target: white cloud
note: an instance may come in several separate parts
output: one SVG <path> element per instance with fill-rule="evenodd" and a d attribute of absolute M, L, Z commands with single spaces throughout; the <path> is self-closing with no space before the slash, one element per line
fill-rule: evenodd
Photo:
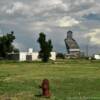
<path fill-rule="evenodd" d="M 2 33 L 2 32 L 1 28 L 0 31 L 0 37 Z"/>
<path fill-rule="evenodd" d="M 68 9 L 67 5 L 63 3 L 63 0 L 37 0 L 39 1 L 35 3 L 37 4 L 33 4 L 34 7 L 33 12 L 38 13 L 42 13 L 40 12 L 52 10 L 55 8 L 60 7 L 66 9 Z"/>
<path fill-rule="evenodd" d="M 89 1 L 85 0 L 75 0 L 74 3 L 75 5 L 79 5 L 84 3 L 88 3 L 86 4 L 90 3 L 94 3 L 96 1 L 94 0 L 87 0 Z"/>
<path fill-rule="evenodd" d="M 60 48 L 59 44 L 60 46 L 61 41 L 63 41 L 65 35 L 63 34 L 71 27 L 72 30 L 79 33 L 79 38 L 82 37 L 89 32 L 89 36 L 91 37 L 90 42 L 91 40 L 91 43 L 100 45 L 99 41 L 100 35 L 99 37 L 100 32 L 98 28 L 98 31 L 97 29 L 100 25 L 99 26 L 99 21 L 88 20 L 83 17 L 84 16 L 88 15 L 91 13 L 95 13 L 99 15 L 100 13 L 100 0 L 1 0 L 0 3 L 0 25 L 2 29 L 2 31 L 6 30 L 7 31 L 13 29 L 18 32 L 15 34 L 19 36 L 20 37 L 15 40 L 22 42 L 24 41 L 22 40 L 24 39 L 28 40 L 26 44 L 26 40 L 24 44 L 16 43 L 16 46 L 20 48 L 26 48 L 22 45 L 24 45 L 27 47 L 29 46 L 30 38 L 28 37 L 32 37 L 31 33 L 38 33 L 41 31 L 42 31 L 53 37 L 56 45 Z M 79 42 L 83 43 L 84 41 L 83 42 L 80 38 Z M 27 37 L 23 34 L 28 34 L 28 36 Z M 22 37 L 23 36 L 23 39 L 22 38 L 21 40 L 20 33 Z M 61 45 L 65 46 L 63 42 L 62 43 Z M 59 39 L 62 40 L 58 42 Z M 94 30 L 92 29 L 97 28 Z M 92 30 L 91 32 L 89 31 Z M 85 33 L 83 34 L 80 33 Z M 56 33 L 58 34 L 55 34 Z"/>
<path fill-rule="evenodd" d="M 29 26 L 29 30 L 32 31 L 36 30 L 34 31 L 41 31 L 39 32 L 44 31 L 50 32 L 52 30 L 47 26 L 48 24 L 47 23 L 49 22 L 44 21 L 46 22 L 38 21 L 36 22 L 31 22 Z"/>
<path fill-rule="evenodd" d="M 21 11 L 23 13 L 30 10 L 30 7 L 27 5 L 21 2 L 15 2 L 11 5 L 9 6 L 11 7 L 5 6 L 4 5 L 3 10 L 8 14 L 12 14 L 18 11 Z"/>
<path fill-rule="evenodd" d="M 2 20 L 1 19 L 0 24 L 11 25 L 16 25 L 17 23 L 18 22 L 7 20 Z"/>
<path fill-rule="evenodd" d="M 91 43 L 92 41 L 92 44 L 100 45 L 100 29 L 95 29 L 93 30 L 86 35 L 86 37 L 88 37 L 90 41 Z"/>
<path fill-rule="evenodd" d="M 16 42 L 13 43 L 14 46 L 16 46 L 14 47 L 19 49 L 22 50 L 26 49 L 26 48 L 25 44 L 20 43 Z"/>
<path fill-rule="evenodd" d="M 49 6 L 53 5 L 57 5 L 62 3 L 62 0 L 43 0 L 45 1 L 41 0 L 40 0 L 40 4 L 41 2 L 45 5 L 51 5 Z"/>
<path fill-rule="evenodd" d="M 58 21 L 58 25 L 61 27 L 71 27 L 80 23 L 79 21 L 75 19 L 68 16 L 66 17 L 64 17 Z"/>

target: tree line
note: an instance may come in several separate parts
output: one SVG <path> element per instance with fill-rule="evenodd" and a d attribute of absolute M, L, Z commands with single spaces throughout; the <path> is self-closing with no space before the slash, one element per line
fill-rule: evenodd
<path fill-rule="evenodd" d="M 13 44 L 13 43 L 16 38 L 13 31 L 10 31 L 12 32 L 5 34 L 7 35 L 0 36 L 0 58 L 6 59 L 8 53 L 13 53 L 11 52 L 15 53 L 19 53 L 19 49 L 17 47 L 16 49 L 14 45 Z M 37 41 L 39 44 L 40 45 L 39 58 L 41 58 L 43 62 L 48 62 L 49 58 L 51 55 L 52 54 L 50 54 L 53 48 L 52 42 L 49 38 L 48 42 L 46 39 L 46 36 L 44 32 L 40 32 L 42 33 L 39 33 L 39 39 L 38 37 Z"/>

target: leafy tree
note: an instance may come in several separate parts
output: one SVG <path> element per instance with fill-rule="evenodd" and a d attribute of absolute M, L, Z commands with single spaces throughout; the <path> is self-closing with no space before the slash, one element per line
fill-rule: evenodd
<path fill-rule="evenodd" d="M 41 49 L 39 53 L 39 57 L 42 58 L 43 63 L 44 62 L 48 62 L 49 58 L 51 55 L 52 54 L 50 54 L 53 48 L 51 40 L 46 41 L 46 36 L 42 31 L 39 35 L 39 36 L 38 40 L 37 40 L 40 45 L 40 49 Z"/>
<path fill-rule="evenodd" d="M 14 51 L 19 51 L 19 50 L 15 48 L 12 44 L 15 39 L 14 32 L 13 31 L 10 33 L 5 34 L 7 35 L 0 36 L 0 57 L 1 57 L 5 58 L 7 54 L 7 53 L 16 52 Z"/>

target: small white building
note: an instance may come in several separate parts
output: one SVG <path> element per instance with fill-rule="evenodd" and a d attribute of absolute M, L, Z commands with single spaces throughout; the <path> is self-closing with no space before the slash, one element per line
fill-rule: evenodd
<path fill-rule="evenodd" d="M 100 54 L 95 54 L 94 57 L 96 60 L 100 60 Z"/>
<path fill-rule="evenodd" d="M 38 61 L 42 59 L 39 59 L 39 52 L 33 52 L 33 49 L 31 48 L 29 48 L 28 52 L 19 52 L 18 54 L 12 53 L 7 55 L 9 55 L 8 59 L 9 58 L 12 60 L 25 61 Z M 56 59 L 56 52 L 51 52 L 51 56 L 50 59 L 55 61 Z"/>

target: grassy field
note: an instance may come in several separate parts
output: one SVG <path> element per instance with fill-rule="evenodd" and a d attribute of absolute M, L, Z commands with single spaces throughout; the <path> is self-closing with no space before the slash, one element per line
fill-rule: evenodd
<path fill-rule="evenodd" d="M 53 62 L 47 63 L 48 64 L 38 62 L 30 63 L 22 62 L 24 63 L 6 62 L 0 62 L 0 100 L 100 100 L 100 63 L 99 61 L 95 61 L 77 60 L 68 60 L 64 61 L 58 61 L 54 63 Z M 41 90 L 39 87 L 39 86 L 44 78 L 45 78 L 49 79 L 50 83 L 50 87 L 52 95 L 51 98 L 48 98 L 40 97 L 37 95 L 41 94 Z"/>

